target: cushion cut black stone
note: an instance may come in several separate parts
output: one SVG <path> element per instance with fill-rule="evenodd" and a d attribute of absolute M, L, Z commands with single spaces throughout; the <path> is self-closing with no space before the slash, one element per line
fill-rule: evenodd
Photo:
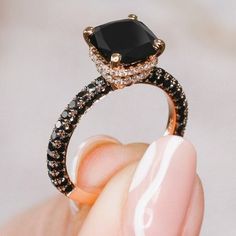
<path fill-rule="evenodd" d="M 134 63 L 140 61 L 142 61 L 146 59 L 150 56 L 155 54 L 156 52 L 153 46 L 153 41 L 157 38 L 151 30 L 145 25 L 141 22 L 136 20 L 127 19 L 123 20 L 115 21 L 98 26 L 94 28 L 94 33 L 90 37 L 90 41 L 91 43 L 107 61 L 110 61 L 111 55 L 114 53 L 120 53 L 122 56 L 121 63 L 128 64 Z"/>

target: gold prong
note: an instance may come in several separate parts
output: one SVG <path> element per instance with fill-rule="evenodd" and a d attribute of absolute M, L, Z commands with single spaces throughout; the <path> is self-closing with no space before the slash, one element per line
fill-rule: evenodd
<path fill-rule="evenodd" d="M 134 14 L 129 14 L 128 17 L 129 19 L 134 20 L 138 20 L 138 16 Z"/>
<path fill-rule="evenodd" d="M 154 48 L 156 49 L 157 55 L 158 56 L 162 54 L 165 48 L 165 44 L 163 40 L 159 39 L 155 39 L 153 45 Z"/>
<path fill-rule="evenodd" d="M 89 46 L 91 46 L 90 39 L 89 41 L 89 36 L 91 36 L 93 34 L 94 28 L 90 26 L 88 27 L 86 27 L 83 32 L 83 35 L 86 42 Z"/>
<path fill-rule="evenodd" d="M 110 59 L 112 67 L 115 67 L 119 65 L 121 61 L 121 57 L 122 58 L 121 54 L 117 53 L 113 53 L 111 56 L 111 59 Z"/>

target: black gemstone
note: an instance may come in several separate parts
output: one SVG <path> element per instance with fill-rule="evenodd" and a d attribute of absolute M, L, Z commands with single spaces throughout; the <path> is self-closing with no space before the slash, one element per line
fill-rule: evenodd
<path fill-rule="evenodd" d="M 51 179 L 61 178 L 64 177 L 64 172 L 62 171 L 58 171 L 52 170 L 54 171 L 49 171 L 48 174 Z"/>
<path fill-rule="evenodd" d="M 58 162 L 53 162 L 53 164 L 50 164 L 50 162 L 48 162 L 47 166 L 50 171 L 57 170 L 57 171 L 61 171 L 64 167 L 64 165 L 62 163 Z"/>
<path fill-rule="evenodd" d="M 89 90 L 94 90 L 95 89 L 95 85 L 91 83 L 92 84 L 90 84 L 87 86 Z"/>
<path fill-rule="evenodd" d="M 59 155 L 59 153 L 57 156 L 53 156 L 49 154 L 47 154 L 47 160 L 50 161 L 63 161 L 64 156 L 63 155 Z"/>
<path fill-rule="evenodd" d="M 94 101 L 95 100 L 89 100 L 87 101 L 86 102 L 86 106 L 91 107 L 93 105 Z"/>
<path fill-rule="evenodd" d="M 98 77 L 95 81 L 95 83 L 99 85 L 103 85 L 107 83 L 106 82 L 102 77 Z"/>
<path fill-rule="evenodd" d="M 181 100 L 182 92 L 180 89 L 177 89 L 174 95 L 176 101 L 177 100 Z"/>
<path fill-rule="evenodd" d="M 169 88 L 171 84 L 171 83 L 170 79 L 167 79 L 163 81 L 163 85 L 167 88 Z"/>
<path fill-rule="evenodd" d="M 66 190 L 65 188 L 65 192 L 69 193 L 70 192 L 73 190 L 73 186 L 71 185 L 67 185 Z"/>
<path fill-rule="evenodd" d="M 187 111 L 187 108 L 183 106 L 179 106 L 181 107 L 178 107 L 178 112 L 180 115 L 184 115 Z"/>
<path fill-rule="evenodd" d="M 169 90 L 172 94 L 173 93 L 177 90 L 176 84 L 172 84 L 171 86 L 170 84 Z"/>
<path fill-rule="evenodd" d="M 152 73 L 148 78 L 151 83 L 154 83 L 156 80 L 156 75 Z"/>
<path fill-rule="evenodd" d="M 147 79 L 152 83 L 154 83 L 155 82 L 157 78 L 156 73 L 156 68 L 154 68 Z"/>
<path fill-rule="evenodd" d="M 185 125 L 182 125 L 182 124 L 178 126 L 176 130 L 176 133 L 182 136 L 183 133 L 185 129 Z"/>
<path fill-rule="evenodd" d="M 176 105 L 180 107 L 184 106 L 184 103 L 186 99 L 183 95 L 183 97 L 178 98 L 175 102 Z"/>
<path fill-rule="evenodd" d="M 122 56 L 121 62 L 125 64 L 129 64 L 133 63 L 147 59 L 150 55 L 154 55 L 156 52 L 153 46 L 153 41 L 157 38 L 149 28 L 141 22 L 136 20 L 126 19 L 124 20 L 114 21 L 98 26 L 94 28 L 94 33 L 90 37 L 90 41 L 106 60 L 110 62 L 111 55 L 114 53 L 120 53 Z"/>
<path fill-rule="evenodd" d="M 165 80 L 164 75 L 160 74 L 158 74 L 157 77 L 157 85 L 161 85 L 164 81 Z"/>
<path fill-rule="evenodd" d="M 78 93 L 77 96 L 82 98 L 84 96 L 87 94 L 87 91 L 82 91 Z"/>

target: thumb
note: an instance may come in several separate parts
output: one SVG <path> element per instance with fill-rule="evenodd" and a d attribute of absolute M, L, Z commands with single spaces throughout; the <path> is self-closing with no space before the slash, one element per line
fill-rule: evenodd
<path fill-rule="evenodd" d="M 120 235 L 125 236 L 140 235 L 154 236 L 158 235 L 167 236 L 178 235 L 195 236 L 199 235 L 203 214 L 203 190 L 199 179 L 196 174 L 196 154 L 193 146 L 182 138 L 175 136 L 167 136 L 160 139 L 149 146 L 144 155 L 145 144 L 136 144 L 125 146 L 120 144 L 100 146 L 100 151 L 94 151 L 87 155 L 90 159 L 90 167 L 93 160 L 99 160 L 99 164 L 100 174 L 104 171 L 109 174 L 110 178 L 105 177 L 106 181 L 100 181 L 104 186 L 107 180 L 108 182 L 95 203 L 89 212 L 79 232 L 78 236 L 102 235 L 107 236 Z M 111 174 L 114 173 L 114 166 L 110 169 L 105 163 L 103 168 L 102 161 L 105 155 L 112 160 L 116 159 L 120 159 L 120 168 L 115 171 L 115 175 L 111 178 Z M 92 185 L 87 183 L 86 187 L 97 186 L 96 184 Z M 96 161 L 95 161 L 92 167 L 96 169 Z M 138 163 L 138 161 L 142 156 L 142 160 Z M 93 171 L 91 175 L 96 174 Z"/>

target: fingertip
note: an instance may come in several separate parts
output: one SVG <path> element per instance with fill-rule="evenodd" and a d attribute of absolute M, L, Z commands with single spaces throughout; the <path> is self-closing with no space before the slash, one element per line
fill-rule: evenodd
<path fill-rule="evenodd" d="M 150 235 L 181 235 L 181 234 L 187 211 L 192 194 L 196 172 L 196 153 L 192 144 L 181 137 L 173 135 L 169 135 L 160 138 L 149 146 L 138 165 L 133 176 L 130 186 L 127 201 L 124 212 L 125 219 L 123 222 L 123 235 L 145 234 Z"/>
<path fill-rule="evenodd" d="M 98 147 L 105 144 L 121 144 L 120 141 L 115 138 L 112 137 L 107 135 L 97 135 L 90 137 L 83 141 L 79 146 L 77 150 L 76 156 L 74 158 L 72 168 L 72 178 L 75 183 L 77 180 L 77 175 L 79 167 L 81 162 L 84 158 L 86 156 L 92 151 Z"/>
<path fill-rule="evenodd" d="M 181 143 L 181 149 L 185 154 L 186 152 L 188 157 L 194 160 L 193 164 L 194 163 L 196 163 L 197 157 L 197 152 L 195 146 L 187 139 L 183 137 L 176 135 L 167 135 L 160 138 L 156 141 L 157 146 L 160 147 L 166 146 L 167 143 L 171 143 L 176 142 Z"/>
<path fill-rule="evenodd" d="M 187 236 L 191 235 L 192 236 L 196 236 L 200 235 L 201 226 L 203 221 L 204 211 L 204 193 L 203 186 L 199 177 L 196 175 L 193 191 L 188 210 L 186 216 L 185 223 L 183 229 L 182 236 Z"/>
<path fill-rule="evenodd" d="M 80 145 L 77 156 L 75 159 L 74 168 L 74 181 L 79 188 L 90 193 L 100 193 L 102 189 L 112 176 L 120 170 L 130 163 L 140 159 L 142 155 L 145 151 L 148 145 L 144 143 L 137 143 L 123 144 L 116 139 L 109 136 L 99 135 L 100 136 L 95 136 L 88 139 Z"/>

